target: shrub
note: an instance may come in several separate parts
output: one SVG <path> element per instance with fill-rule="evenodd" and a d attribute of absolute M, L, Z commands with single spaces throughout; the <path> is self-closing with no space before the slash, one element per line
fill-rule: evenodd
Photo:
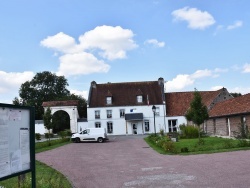
<path fill-rule="evenodd" d="M 187 126 L 183 125 L 180 126 L 181 132 L 181 137 L 184 138 L 198 138 L 199 136 L 199 129 L 196 127 L 188 125 Z"/>
<path fill-rule="evenodd" d="M 233 148 L 234 146 L 234 145 L 231 139 L 227 139 L 223 141 L 225 142 L 223 144 L 224 148 L 228 149 L 229 148 Z"/>
<path fill-rule="evenodd" d="M 164 142 L 162 145 L 162 147 L 165 151 L 173 153 L 177 153 L 177 151 L 175 147 L 174 142 L 170 141 L 166 141 L 168 142 Z"/>
<path fill-rule="evenodd" d="M 52 133 L 45 133 L 45 138 L 48 139 L 50 135 L 50 138 L 53 138 L 54 136 L 54 134 Z"/>
<path fill-rule="evenodd" d="M 39 133 L 35 133 L 35 136 L 36 140 L 41 140 L 41 134 Z"/>
<path fill-rule="evenodd" d="M 250 142 L 246 140 L 240 139 L 239 138 L 237 146 L 240 147 L 250 147 Z"/>
<path fill-rule="evenodd" d="M 162 129 L 160 129 L 160 135 L 163 136 L 164 136 L 164 130 Z"/>
<path fill-rule="evenodd" d="M 250 134 L 249 133 L 248 125 L 245 123 L 239 123 L 238 128 L 237 126 L 238 130 L 233 132 L 235 136 L 235 138 L 240 139 L 245 139 L 249 138 Z"/>
<path fill-rule="evenodd" d="M 67 132 L 65 131 L 62 131 L 58 132 L 58 134 L 61 138 L 65 138 L 67 136 Z"/>
<path fill-rule="evenodd" d="M 190 152 L 188 151 L 190 150 L 186 147 L 182 147 L 184 148 L 181 148 L 181 152 L 184 153 Z"/>

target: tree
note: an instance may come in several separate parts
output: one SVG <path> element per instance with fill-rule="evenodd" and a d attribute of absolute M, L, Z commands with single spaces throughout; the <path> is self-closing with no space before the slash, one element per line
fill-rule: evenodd
<path fill-rule="evenodd" d="M 199 132 L 199 142 L 201 141 L 200 138 L 200 125 L 206 120 L 209 118 L 207 107 L 202 103 L 202 98 L 199 92 L 198 92 L 195 88 L 194 97 L 190 104 L 190 107 L 185 115 L 186 119 L 189 121 L 191 121 L 198 126 Z"/>
<path fill-rule="evenodd" d="M 59 100 L 63 100 L 61 101 L 70 100 L 78 100 L 78 105 L 77 107 L 80 118 L 87 117 L 87 103 L 86 98 L 85 100 L 82 96 L 78 95 L 72 94 L 71 95 L 56 99 Z"/>
<path fill-rule="evenodd" d="M 240 93 L 230 93 L 233 97 L 238 97 L 243 95 Z"/>
<path fill-rule="evenodd" d="M 49 145 L 51 145 L 50 141 L 50 137 L 51 133 L 50 130 L 53 129 L 53 124 L 51 111 L 50 107 L 48 107 L 45 112 L 43 116 L 44 125 L 45 127 L 48 131 Z"/>
<path fill-rule="evenodd" d="M 43 101 L 51 101 L 56 100 L 63 97 L 70 96 L 70 93 L 66 88 L 68 85 L 67 81 L 64 76 L 57 76 L 54 74 L 48 71 L 44 71 L 36 74 L 31 81 L 27 81 L 20 86 L 19 93 L 20 98 L 19 100 L 16 96 L 14 100 L 13 99 L 13 104 L 22 105 L 34 106 L 35 108 L 35 118 L 38 119 L 42 119 L 44 111 L 42 105 Z"/>

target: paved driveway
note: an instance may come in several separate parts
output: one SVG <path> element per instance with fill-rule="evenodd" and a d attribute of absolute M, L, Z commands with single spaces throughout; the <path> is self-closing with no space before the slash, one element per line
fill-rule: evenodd
<path fill-rule="evenodd" d="M 119 136 L 115 137 L 111 137 L 110 141 L 105 143 L 74 143 L 52 150 L 36 154 L 36 159 L 49 165 L 61 172 L 68 177 L 76 188 L 137 188 L 141 187 L 160 188 L 226 188 L 246 188 L 250 187 L 250 151 L 242 151 L 223 153 L 186 156 L 176 156 L 162 155 L 157 153 L 146 144 L 142 136 Z"/>

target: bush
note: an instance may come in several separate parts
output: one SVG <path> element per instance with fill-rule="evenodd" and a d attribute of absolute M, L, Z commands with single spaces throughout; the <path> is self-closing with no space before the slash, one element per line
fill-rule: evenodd
<path fill-rule="evenodd" d="M 163 136 L 164 136 L 164 130 L 162 129 L 160 129 L 160 135 Z"/>
<path fill-rule="evenodd" d="M 240 147 L 250 147 L 250 142 L 246 140 L 239 139 L 238 142 L 237 146 Z"/>
<path fill-rule="evenodd" d="M 51 138 L 55 137 L 54 136 L 54 134 L 52 133 L 45 133 L 45 137 L 46 139 Z M 49 138 L 49 136 L 50 136 L 50 137 Z"/>
<path fill-rule="evenodd" d="M 165 151 L 173 153 L 177 153 L 177 151 L 175 147 L 174 142 L 170 141 L 167 141 L 162 143 L 162 147 Z"/>
<path fill-rule="evenodd" d="M 39 133 L 35 133 L 35 136 L 36 140 L 41 140 L 41 134 Z"/>
<path fill-rule="evenodd" d="M 188 125 L 187 126 L 183 125 L 180 126 L 181 133 L 181 137 L 184 138 L 198 138 L 199 136 L 199 129 L 196 127 Z"/>
<path fill-rule="evenodd" d="M 188 151 L 190 150 L 186 147 L 182 147 L 184 148 L 181 148 L 181 152 L 184 153 L 190 152 Z"/>
<path fill-rule="evenodd" d="M 67 136 L 67 132 L 65 131 L 62 131 L 58 132 L 58 134 L 61 138 L 65 138 Z"/>

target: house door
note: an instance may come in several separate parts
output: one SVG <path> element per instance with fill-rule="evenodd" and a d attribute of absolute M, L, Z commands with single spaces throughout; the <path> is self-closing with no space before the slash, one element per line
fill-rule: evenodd
<path fill-rule="evenodd" d="M 137 134 L 137 123 L 132 123 L 133 130 L 133 134 Z"/>

